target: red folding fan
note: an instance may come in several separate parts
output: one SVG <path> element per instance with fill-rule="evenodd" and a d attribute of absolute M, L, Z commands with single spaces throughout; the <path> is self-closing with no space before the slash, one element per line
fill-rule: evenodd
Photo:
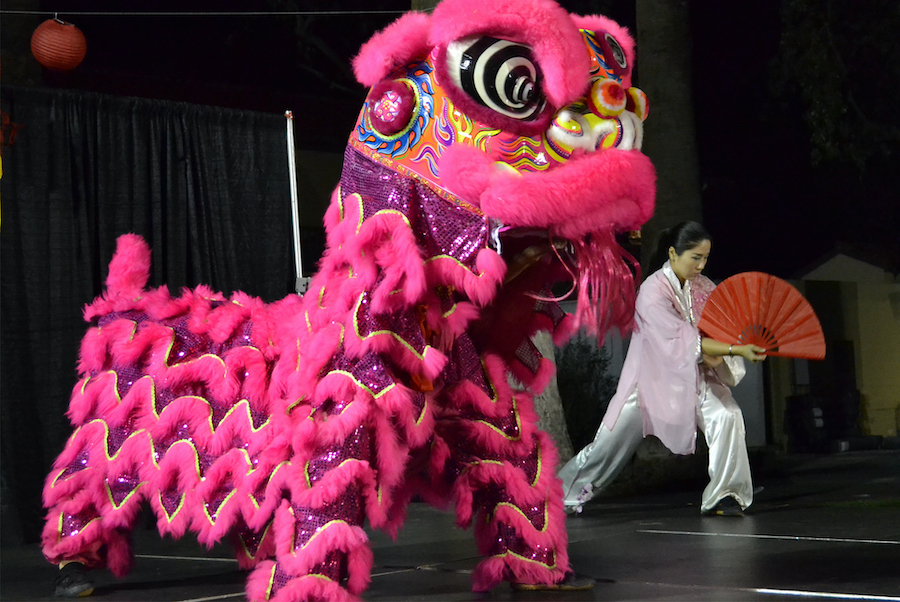
<path fill-rule="evenodd" d="M 714 289 L 702 313 L 699 328 L 711 338 L 731 344 L 755 344 L 766 349 L 767 355 L 812 359 L 823 359 L 825 355 L 825 340 L 820 323 L 808 301 L 790 284 L 774 276 L 759 272 L 746 272 L 729 277 Z"/>

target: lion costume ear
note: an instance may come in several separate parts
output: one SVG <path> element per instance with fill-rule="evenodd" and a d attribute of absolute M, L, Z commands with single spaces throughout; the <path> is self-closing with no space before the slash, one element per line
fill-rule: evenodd
<path fill-rule="evenodd" d="M 367 87 L 372 87 L 386 77 L 395 69 L 418 57 L 425 56 L 431 49 L 428 39 L 431 18 L 427 13 L 411 12 L 405 14 L 375 35 L 361 47 L 360 51 L 352 62 L 354 73 L 359 83 Z"/>
<path fill-rule="evenodd" d="M 622 86 L 627 89 L 633 84 L 631 80 L 635 58 L 635 42 L 627 28 L 602 15 L 572 15 L 573 20 L 579 29 L 593 31 L 603 50 L 604 56 L 615 74 L 622 77 Z"/>

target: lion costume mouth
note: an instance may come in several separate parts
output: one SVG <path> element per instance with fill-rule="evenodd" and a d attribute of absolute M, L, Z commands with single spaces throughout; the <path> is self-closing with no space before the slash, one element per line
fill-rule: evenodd
<path fill-rule="evenodd" d="M 640 267 L 637 261 L 617 243 L 612 232 L 596 232 L 572 242 L 577 265 L 576 280 L 577 301 L 576 322 L 590 334 L 601 337 L 612 328 L 616 328 L 623 334 L 630 332 L 633 327 L 637 284 L 640 280 Z"/>
<path fill-rule="evenodd" d="M 570 283 L 569 291 L 559 296 L 548 297 L 546 292 L 533 291 L 534 299 L 559 302 L 569 299 L 574 293 L 576 302 L 575 323 L 590 335 L 601 337 L 614 327 L 623 333 L 629 332 L 633 325 L 636 290 L 636 282 L 640 282 L 640 266 L 636 259 L 618 243 L 612 229 L 594 231 L 580 238 L 570 239 L 554 237 L 548 229 L 500 228 L 501 249 L 508 266 L 504 282 L 511 282 L 543 259 L 550 257 L 560 268 L 558 281 Z"/>
<path fill-rule="evenodd" d="M 517 173 L 497 169 L 487 154 L 471 146 L 459 145 L 445 150 L 442 165 L 442 175 L 445 185 L 462 198 L 478 206 L 490 218 L 504 225 L 506 239 L 530 238 L 533 244 L 543 244 L 547 250 L 554 249 L 577 293 L 576 323 L 590 334 L 602 337 L 613 327 L 625 333 L 632 329 L 636 284 L 640 280 L 638 262 L 614 240 L 616 233 L 640 228 L 652 215 L 655 195 L 655 171 L 648 157 L 637 150 L 626 151 L 616 149 L 575 153 L 569 161 L 550 171 L 538 173 Z M 553 241 L 569 240 L 569 249 L 561 253 Z M 510 250 L 515 253 L 525 248 L 520 241 Z M 505 254 L 508 262 L 512 255 Z"/>

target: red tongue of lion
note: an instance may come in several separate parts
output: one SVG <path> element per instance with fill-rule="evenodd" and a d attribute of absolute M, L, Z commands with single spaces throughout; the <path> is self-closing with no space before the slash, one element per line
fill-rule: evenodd
<path fill-rule="evenodd" d="M 601 344 L 609 330 L 615 326 L 624 335 L 633 329 L 636 283 L 640 281 L 640 266 L 632 256 L 619 246 L 611 231 L 592 233 L 589 241 L 583 240 L 573 241 L 577 260 L 577 308 L 575 316 L 578 326 L 595 336 Z"/>

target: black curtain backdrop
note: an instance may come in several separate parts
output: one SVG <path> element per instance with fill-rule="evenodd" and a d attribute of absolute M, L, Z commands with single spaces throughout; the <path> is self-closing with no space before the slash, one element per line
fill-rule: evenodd
<path fill-rule="evenodd" d="M 151 286 L 168 285 L 172 292 L 202 283 L 227 294 L 238 289 L 272 302 L 293 291 L 294 279 L 289 181 L 284 116 L 222 109 L 146 99 L 111 97 L 82 92 L 2 87 L 2 109 L 19 128 L 14 144 L 3 149 L 3 174 L 0 180 L 0 298 L 0 352 L 0 458 L 3 544 L 37 541 L 44 516 L 40 496 L 44 477 L 72 430 L 64 414 L 76 376 L 77 351 L 86 326 L 81 317 L 82 307 L 101 292 L 117 236 L 130 231 L 142 235 L 152 247 Z"/>

